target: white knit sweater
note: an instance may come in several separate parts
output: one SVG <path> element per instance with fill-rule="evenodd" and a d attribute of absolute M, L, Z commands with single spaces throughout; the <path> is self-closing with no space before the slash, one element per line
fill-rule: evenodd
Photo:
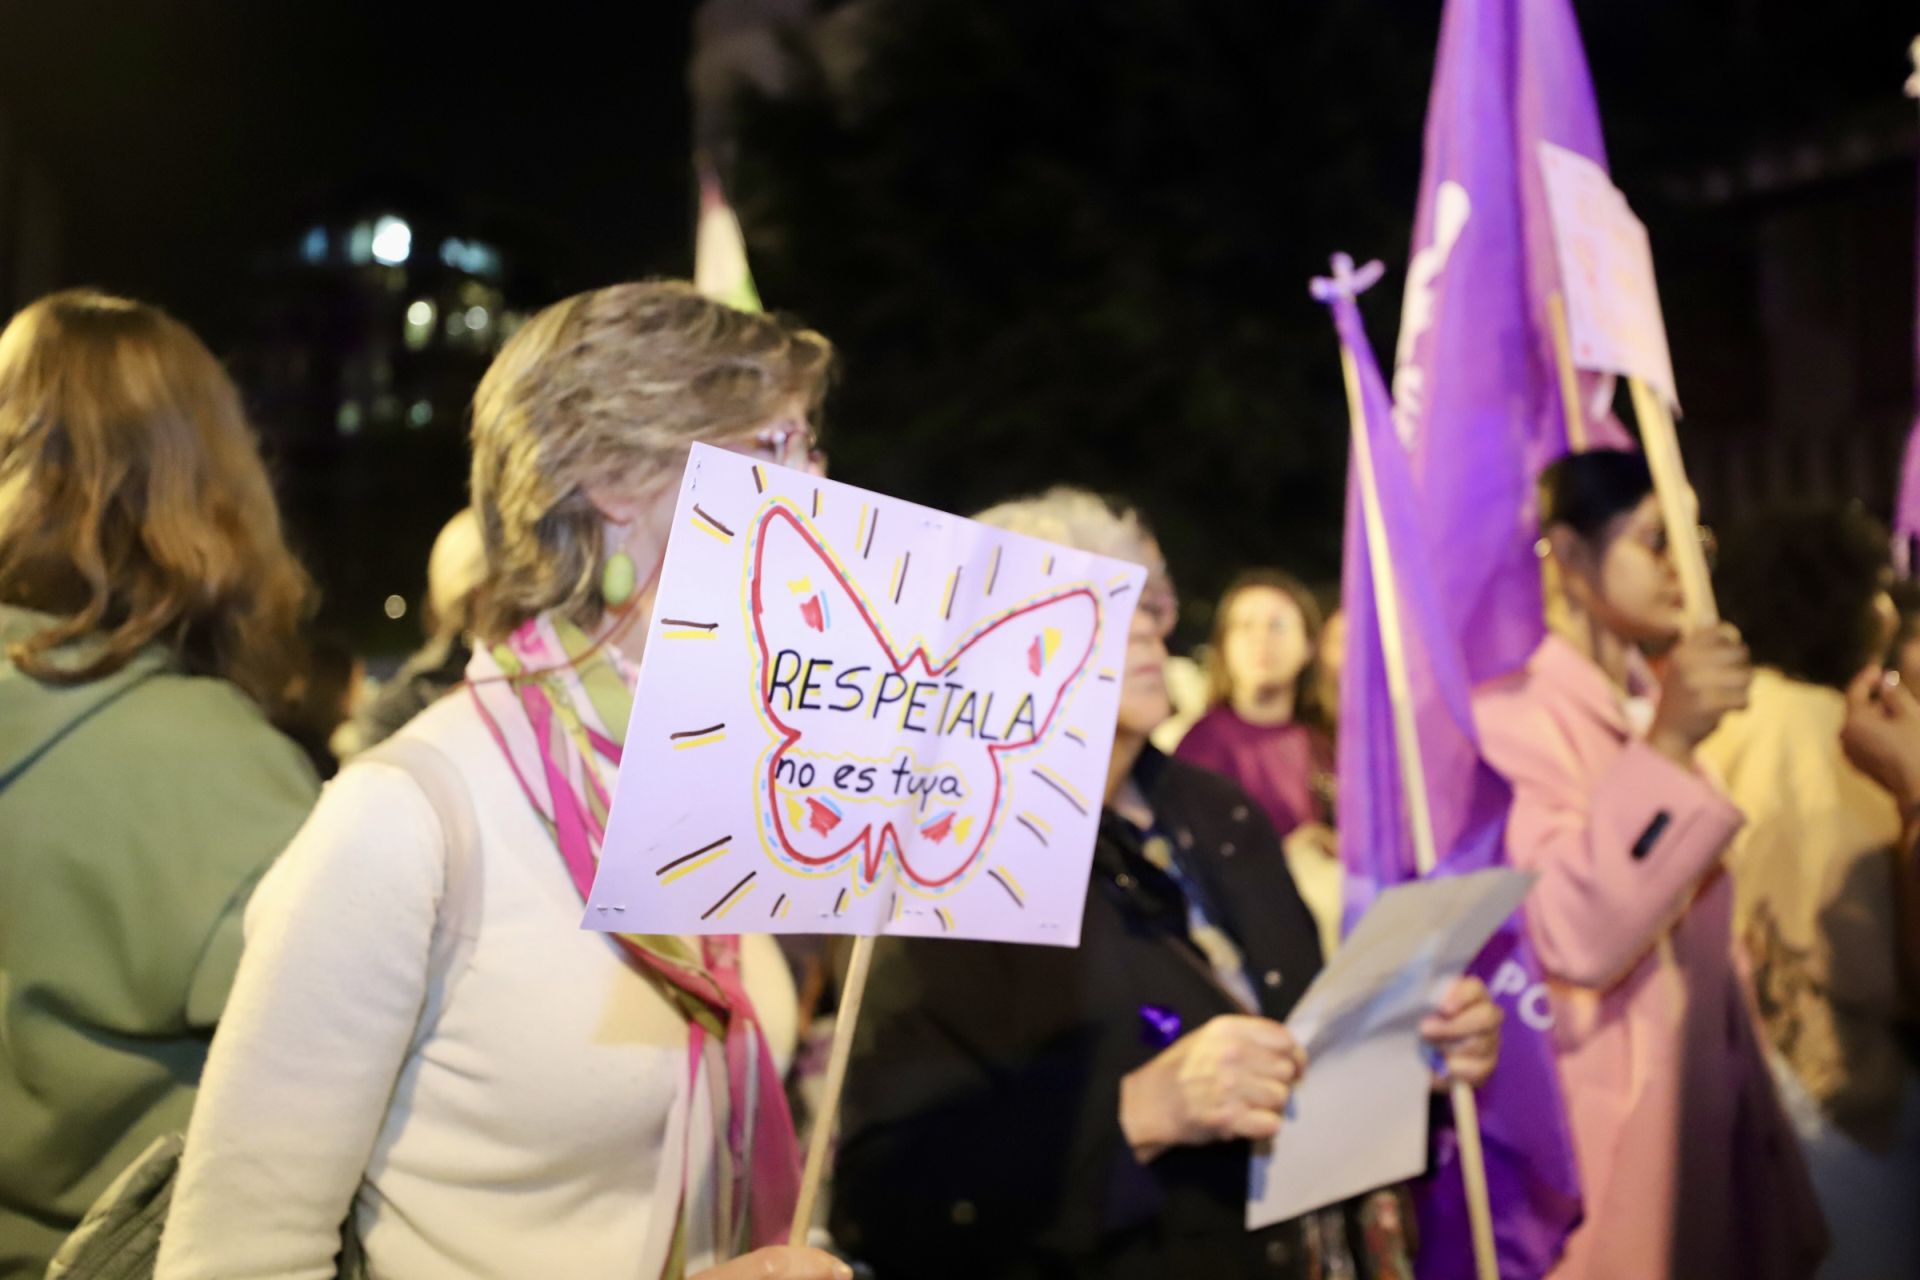
<path fill-rule="evenodd" d="M 684 1125 L 695 1125 L 687 1195 L 714 1195 L 712 1106 L 690 1104 L 686 1024 L 606 937 L 579 929 L 583 906 L 557 851 L 467 696 L 445 698 L 406 728 L 448 755 L 468 782 L 481 835 L 475 869 L 481 906 L 467 957 L 431 1036 L 412 1044 L 429 983 L 428 945 L 445 880 L 440 823 L 425 795 L 407 772 L 374 762 L 345 769 L 257 892 L 246 918 L 246 951 L 205 1074 L 157 1270 L 160 1280 L 220 1280 L 225 1277 L 332 1277 L 340 1224 L 351 1202 L 376 1277 L 656 1277 L 672 1239 L 678 1178 L 660 1165 Z M 745 981 L 779 1058 L 789 1057 L 796 1028 L 793 984 L 771 938 L 745 939 Z M 716 1261 L 716 1241 L 689 1240 L 690 1271 Z"/>

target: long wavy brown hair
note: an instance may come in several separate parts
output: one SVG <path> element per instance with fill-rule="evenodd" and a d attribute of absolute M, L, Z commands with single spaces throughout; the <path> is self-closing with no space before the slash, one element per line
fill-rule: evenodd
<path fill-rule="evenodd" d="M 45 612 L 56 621 L 8 648 L 6 656 L 19 670 L 53 683 L 76 684 L 113 674 L 152 642 L 169 647 L 189 672 L 231 680 L 276 720 L 284 719 L 298 697 L 303 650 L 298 635 L 313 598 L 310 579 L 286 546 L 270 484 L 235 385 L 193 332 L 156 308 L 92 291 L 76 290 L 52 294 L 21 311 L 0 335 L 0 601 Z"/>
<path fill-rule="evenodd" d="M 1225 662 L 1225 642 L 1232 606 L 1240 594 L 1255 587 L 1276 590 L 1290 598 L 1300 613 L 1306 632 L 1308 659 L 1296 681 L 1295 721 L 1316 729 L 1331 731 L 1336 715 L 1326 703 L 1320 675 L 1319 644 L 1326 617 L 1313 592 L 1292 575 L 1274 568 L 1253 568 L 1242 572 L 1229 583 L 1215 611 L 1206 660 L 1209 709 L 1231 701 L 1232 681 Z"/>

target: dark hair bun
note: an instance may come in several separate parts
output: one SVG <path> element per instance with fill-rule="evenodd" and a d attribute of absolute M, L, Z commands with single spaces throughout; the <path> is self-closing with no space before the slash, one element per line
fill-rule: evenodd
<path fill-rule="evenodd" d="M 1635 509 L 1653 490 L 1652 478 L 1644 456 L 1635 450 L 1598 449 L 1563 456 L 1545 468 L 1538 480 L 1539 525 L 1542 533 L 1556 525 L 1568 526 L 1584 539 L 1597 539 L 1614 519 Z"/>

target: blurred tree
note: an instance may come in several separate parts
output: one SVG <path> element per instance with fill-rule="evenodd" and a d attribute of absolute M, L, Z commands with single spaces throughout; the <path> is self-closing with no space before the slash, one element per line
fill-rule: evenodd
<path fill-rule="evenodd" d="M 841 345 L 846 379 L 832 402 L 835 473 L 850 481 L 959 512 L 1065 480 L 1135 498 L 1155 522 L 1188 602 L 1182 637 L 1197 639 L 1216 590 L 1240 566 L 1275 562 L 1330 587 L 1338 572 L 1346 430 L 1334 339 L 1304 286 L 1335 249 L 1384 259 L 1390 272 L 1366 308 L 1378 347 L 1390 352 L 1407 249 L 1441 0 L 853 0 L 837 30 L 857 32 L 862 56 L 815 58 L 796 46 L 800 83 L 775 101 L 744 104 L 733 188 L 766 302 L 803 314 Z M 1899 94 L 1912 0 L 1851 0 L 1815 7 L 1793 0 L 1579 0 L 1615 174 L 1650 224 L 1663 267 L 1679 365 L 1695 419 L 1751 420 L 1754 369 L 1765 357 L 1753 318 L 1754 233 L 1727 209 L 1679 207 L 1666 196 L 1676 175 L 1743 162 L 1749 147 Z"/>
<path fill-rule="evenodd" d="M 839 477 L 960 513 L 1065 480 L 1136 499 L 1155 523 L 1189 602 L 1189 637 L 1226 577 L 1246 563 L 1278 562 L 1326 585 L 1337 576 L 1346 431 L 1334 339 L 1304 287 L 1332 251 L 1404 257 L 1436 18 L 1386 21 L 1391 5 L 1220 3 L 1209 0 L 1049 0 L 988 6 L 972 0 L 871 0 L 864 15 L 865 56 L 851 82 L 815 77 L 806 91 L 747 110 L 734 186 L 765 299 L 805 315 L 842 347 L 845 379 L 832 404 L 831 444 Z M 1371 309 L 1375 327 L 1390 335 L 1396 289 L 1385 287 Z"/>

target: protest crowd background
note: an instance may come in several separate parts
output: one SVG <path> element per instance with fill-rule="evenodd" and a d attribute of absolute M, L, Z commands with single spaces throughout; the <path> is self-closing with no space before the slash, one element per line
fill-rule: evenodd
<path fill-rule="evenodd" d="M 1559 0 L 1222 4 L 711 0 L 491 34 L 376 7 L 75 6 L 0 14 L 0 1269 L 0 1277 L 1139 1278 L 1595 1280 L 1920 1277 L 1920 36 L 1899 6 L 1591 5 Z M 858 720 L 831 785 L 788 772 L 825 708 Z M 914 829 L 843 842 L 892 756 Z M 763 646 L 754 661 L 684 681 L 671 653 L 725 652 L 734 609 Z M 864 645 L 870 685 L 779 646 L 786 634 Z M 712 495 L 727 475 L 789 521 L 744 528 Z M 665 721 L 711 682 L 757 716 Z M 761 834 L 689 839 L 690 818 L 738 813 Z M 975 834 L 994 857 L 927 874 Z M 751 576 L 700 578 L 688 543 Z M 1034 925 L 1066 895 L 1071 946 Z M 853 533 L 837 561 L 822 500 Z"/>

